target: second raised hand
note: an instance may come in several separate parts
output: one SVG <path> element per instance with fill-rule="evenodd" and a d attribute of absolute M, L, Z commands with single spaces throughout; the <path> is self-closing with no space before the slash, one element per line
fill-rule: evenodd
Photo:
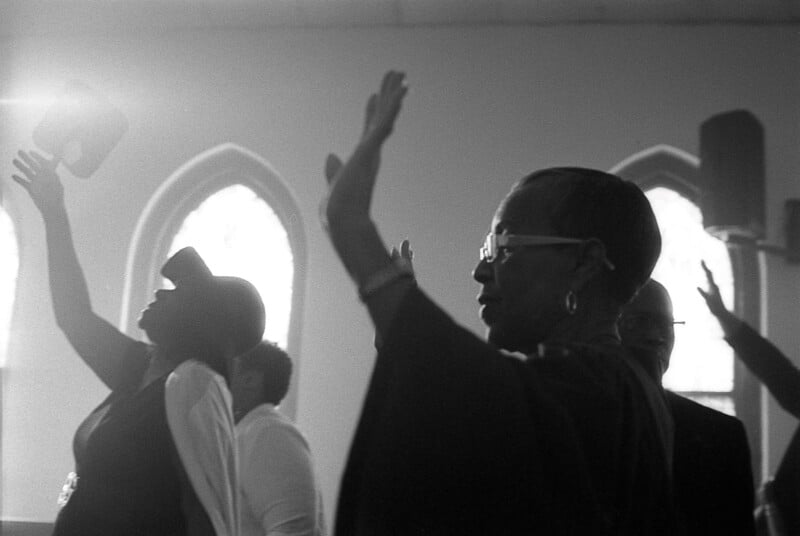
<path fill-rule="evenodd" d="M 329 155 L 326 162 L 325 173 L 329 186 L 329 193 L 324 203 L 322 214 L 323 222 L 327 225 L 345 220 L 355 223 L 369 217 L 372 194 L 380 162 L 380 149 L 392 131 L 404 97 L 408 89 L 403 72 L 390 71 L 385 74 L 379 93 L 371 95 L 368 101 L 363 134 L 351 157 L 344 163 L 334 154 Z"/>

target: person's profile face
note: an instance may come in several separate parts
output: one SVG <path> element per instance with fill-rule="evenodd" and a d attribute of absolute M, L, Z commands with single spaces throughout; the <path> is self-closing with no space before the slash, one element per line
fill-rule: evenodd
<path fill-rule="evenodd" d="M 156 291 L 154 299 L 141 314 L 139 321 L 139 325 L 147 334 L 151 341 L 162 344 L 183 340 L 192 335 L 191 330 L 196 328 L 199 318 L 204 314 L 203 285 L 200 281 L 193 278 L 185 278 L 174 288 L 164 288 Z"/>
<path fill-rule="evenodd" d="M 498 347 L 511 351 L 531 352 L 539 342 L 547 340 L 555 325 L 566 315 L 563 303 L 569 289 L 570 271 L 575 265 L 575 254 L 571 247 L 538 246 L 501 248 L 492 262 L 480 260 L 473 272 L 474 279 L 482 285 L 478 298 L 481 318 L 487 327 L 487 339 Z M 498 207 L 492 222 L 491 231 L 498 234 L 513 234 L 553 236 L 557 234 L 549 220 L 547 207 L 552 197 L 550 187 L 534 184 L 513 192 Z"/>
<path fill-rule="evenodd" d="M 656 360 L 661 374 L 667 371 L 675 340 L 673 311 L 671 301 L 664 288 L 650 281 L 624 309 L 618 324 L 619 333 L 623 343 L 627 346 L 643 350 Z"/>

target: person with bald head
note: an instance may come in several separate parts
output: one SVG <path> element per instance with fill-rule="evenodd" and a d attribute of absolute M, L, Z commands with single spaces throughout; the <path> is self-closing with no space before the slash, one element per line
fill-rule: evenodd
<path fill-rule="evenodd" d="M 676 501 L 688 536 L 715 534 L 750 536 L 755 534 L 753 511 L 754 492 L 748 443 L 744 428 L 740 420 L 704 406 L 666 389 L 665 394 L 675 425 L 673 466 Z M 619 322 L 619 330 L 624 345 L 629 348 L 633 357 L 652 377 L 660 386 L 668 367 L 675 341 L 673 307 L 669 293 L 663 285 L 651 279 L 624 309 Z"/>

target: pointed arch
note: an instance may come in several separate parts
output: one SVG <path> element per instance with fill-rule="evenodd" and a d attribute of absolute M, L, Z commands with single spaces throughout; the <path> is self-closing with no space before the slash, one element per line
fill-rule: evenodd
<path fill-rule="evenodd" d="M 699 203 L 700 187 L 699 158 L 685 151 L 669 145 L 660 144 L 636 153 L 625 159 L 612 168 L 610 172 L 637 184 L 644 191 L 658 187 L 664 187 L 674 190 L 694 203 Z"/>
<path fill-rule="evenodd" d="M 684 150 L 665 144 L 659 144 L 634 154 L 618 163 L 610 171 L 625 179 L 635 183 L 651 198 L 658 217 L 657 201 L 653 200 L 653 194 L 672 196 L 677 202 L 689 207 L 699 219 L 702 182 L 700 171 L 700 161 L 698 157 Z M 684 250 L 694 249 L 694 255 L 699 251 L 702 256 L 712 255 L 709 250 L 721 250 L 720 263 L 724 257 L 729 263 L 729 296 L 725 296 L 737 315 L 752 325 L 759 325 L 760 311 L 760 269 L 755 251 L 712 241 L 705 247 L 697 243 L 688 246 L 685 237 L 690 231 L 684 231 L 679 240 Z M 732 387 L 730 392 L 737 416 L 744 422 L 750 440 L 754 471 L 761 468 L 760 460 L 761 414 L 758 382 L 724 345 L 720 347 L 731 354 Z M 694 291 L 693 287 L 705 285 L 701 274 L 697 282 L 689 287 L 689 291 Z M 690 274 L 698 270 L 698 266 L 683 266 Z M 700 355 L 704 351 L 692 344 L 692 351 Z M 669 232 L 661 221 L 662 234 L 666 236 Z M 700 302 L 695 307 L 704 312 L 706 306 Z M 676 339 L 681 338 L 681 331 L 676 329 Z M 704 393 L 692 393 L 702 400 Z M 694 225 L 701 224 L 701 218 Z M 654 277 L 659 269 L 657 264 Z"/>
<path fill-rule="evenodd" d="M 218 194 L 232 195 L 241 202 L 243 192 L 250 192 L 279 223 L 285 233 L 292 273 L 289 279 L 291 287 L 288 326 L 285 339 L 285 347 L 295 361 L 295 373 L 292 379 L 292 387 L 296 387 L 299 367 L 301 318 L 304 299 L 306 266 L 306 239 L 299 208 L 288 186 L 268 162 L 254 152 L 232 143 L 226 143 L 201 153 L 177 169 L 154 193 L 138 220 L 128 252 L 120 328 L 129 331 L 135 330 L 138 314 L 151 299 L 153 291 L 163 285 L 158 271 L 169 254 L 175 239 L 190 214 L 196 213 Z M 283 411 L 293 416 L 296 403 L 296 389 L 292 388 L 282 404 Z M 250 234 L 248 247 L 268 251 L 269 245 Z M 236 275 L 253 279 L 240 271 L 229 271 L 224 275 Z"/>

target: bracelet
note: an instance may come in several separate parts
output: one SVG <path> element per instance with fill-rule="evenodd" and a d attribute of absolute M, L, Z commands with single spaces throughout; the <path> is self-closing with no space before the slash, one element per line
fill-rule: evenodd
<path fill-rule="evenodd" d="M 405 259 L 400 258 L 393 259 L 391 263 L 370 275 L 359 288 L 359 298 L 364 301 L 375 293 L 398 280 L 408 278 L 414 279 L 414 273 L 412 263 Z"/>

